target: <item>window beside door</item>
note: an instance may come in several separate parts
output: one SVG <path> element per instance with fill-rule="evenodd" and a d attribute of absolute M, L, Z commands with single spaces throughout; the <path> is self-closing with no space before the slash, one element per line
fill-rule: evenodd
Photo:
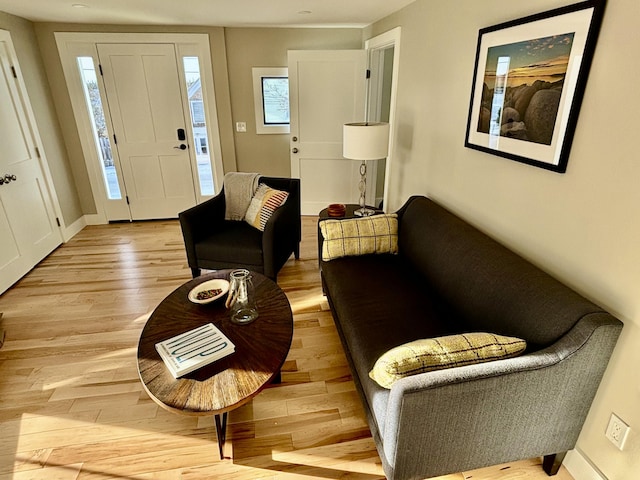
<path fill-rule="evenodd" d="M 94 61 L 92 57 L 77 57 L 79 71 L 82 81 L 82 86 L 89 115 L 92 121 L 91 125 L 97 152 L 100 158 L 101 171 L 107 194 L 108 200 L 122 200 L 122 195 L 114 161 L 101 98 Z"/>
<path fill-rule="evenodd" d="M 183 59 L 183 65 L 186 82 L 187 94 L 190 111 L 191 124 L 193 135 L 193 139 L 192 143 L 195 147 L 196 151 L 198 176 L 200 192 L 202 196 L 210 196 L 215 194 L 215 189 L 208 145 L 209 144 L 207 131 L 200 72 L 200 67 L 198 57 L 192 56 L 185 56 Z"/>

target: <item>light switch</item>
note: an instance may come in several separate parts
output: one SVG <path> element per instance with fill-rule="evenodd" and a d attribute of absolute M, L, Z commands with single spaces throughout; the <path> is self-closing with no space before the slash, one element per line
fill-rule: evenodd
<path fill-rule="evenodd" d="M 247 131 L 246 128 L 246 122 L 236 122 L 236 131 L 242 133 Z"/>

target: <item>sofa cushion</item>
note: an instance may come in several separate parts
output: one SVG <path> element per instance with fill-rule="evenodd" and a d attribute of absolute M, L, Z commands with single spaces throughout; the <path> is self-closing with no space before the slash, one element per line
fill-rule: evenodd
<path fill-rule="evenodd" d="M 388 392 L 367 377 L 379 357 L 386 351 L 396 346 L 420 338 L 429 338 L 453 334 L 469 330 L 448 306 L 442 303 L 422 277 L 398 255 L 382 254 L 345 257 L 322 263 L 322 274 L 337 326 L 370 407 L 373 412 L 380 431 L 384 433 Z"/>
<path fill-rule="evenodd" d="M 398 250 L 398 223 L 396 214 L 385 214 L 366 217 L 342 220 L 325 220 L 320 223 L 320 228 L 324 239 L 322 247 L 322 261 L 327 261 L 346 256 L 353 256 L 369 254 L 395 254 Z"/>
<path fill-rule="evenodd" d="M 436 370 L 473 364 L 517 356 L 526 349 L 526 341 L 517 338 L 501 336 L 490 333 L 479 332 L 416 340 L 394 348 L 384 353 L 378 360 L 369 374 L 370 378 L 377 382 L 381 387 L 390 388 L 399 379 L 416 374 Z"/>
<path fill-rule="evenodd" d="M 264 184 L 260 184 L 252 198 L 244 218 L 246 222 L 261 231 L 264 231 L 267 222 L 273 214 L 275 210 L 284 204 L 288 197 L 289 193 L 284 191 L 274 189 Z"/>

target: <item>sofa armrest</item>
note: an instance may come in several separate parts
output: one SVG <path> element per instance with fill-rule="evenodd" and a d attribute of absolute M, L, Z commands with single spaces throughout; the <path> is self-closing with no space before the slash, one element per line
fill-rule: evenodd
<path fill-rule="evenodd" d="M 395 478 L 422 478 L 524 458 L 560 453 L 573 448 L 622 327 L 622 323 L 606 313 L 594 313 L 584 317 L 559 341 L 545 349 L 514 358 L 416 375 L 396 382 L 390 392 L 385 423 L 382 433 L 384 454 L 389 464 L 393 465 Z"/>
<path fill-rule="evenodd" d="M 195 243 L 208 236 L 217 229 L 221 228 L 224 222 L 225 210 L 225 202 L 224 191 L 221 191 L 218 195 L 179 214 L 179 219 L 183 235 L 189 266 L 193 268 L 197 267 L 197 261 L 195 251 Z"/>

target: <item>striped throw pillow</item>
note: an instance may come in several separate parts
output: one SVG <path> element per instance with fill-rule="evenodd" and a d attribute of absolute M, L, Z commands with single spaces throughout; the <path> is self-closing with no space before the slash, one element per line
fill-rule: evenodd
<path fill-rule="evenodd" d="M 507 358 L 516 356 L 524 351 L 527 346 L 525 340 L 488 333 L 469 333 L 417 340 L 394 348 L 385 353 L 379 358 L 368 375 L 381 386 L 390 389 L 395 381 L 408 376 L 431 371 Z"/>
<path fill-rule="evenodd" d="M 343 220 L 324 220 L 320 222 L 320 229 L 324 239 L 322 249 L 322 260 L 327 261 L 346 256 L 355 256 L 359 255 L 389 253 L 394 254 L 398 253 L 398 224 L 397 215 L 393 213 Z"/>
<path fill-rule="evenodd" d="M 284 204 L 288 197 L 289 193 L 285 191 L 276 190 L 264 184 L 260 184 L 254 195 L 246 212 L 245 217 L 245 221 L 261 231 L 264 231 L 267 222 L 274 212 L 278 208 Z"/>

